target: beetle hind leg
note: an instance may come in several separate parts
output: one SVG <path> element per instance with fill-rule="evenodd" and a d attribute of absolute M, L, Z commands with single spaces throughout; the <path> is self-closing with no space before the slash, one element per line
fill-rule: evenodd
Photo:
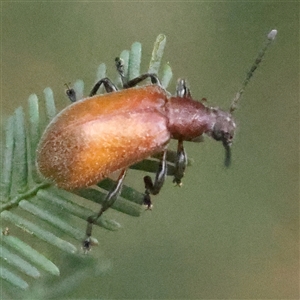
<path fill-rule="evenodd" d="M 90 93 L 89 96 L 90 97 L 94 96 L 97 92 L 102 84 L 103 84 L 104 87 L 107 93 L 114 92 L 118 90 L 114 83 L 108 78 L 106 77 L 100 80 L 95 84 Z"/>
<path fill-rule="evenodd" d="M 101 85 L 103 85 L 107 93 L 114 92 L 118 90 L 116 86 L 114 84 L 110 79 L 106 77 L 107 78 L 103 78 L 97 82 L 96 83 L 89 94 L 89 97 L 91 97 L 95 95 L 99 89 Z M 77 99 L 75 90 L 72 88 L 70 88 L 66 83 L 67 88 L 66 90 L 66 94 L 69 99 L 71 102 L 75 102 L 79 100 L 80 99 Z"/>
<path fill-rule="evenodd" d="M 119 74 L 121 78 L 123 87 L 124 89 L 133 87 L 135 86 L 146 79 L 150 78 L 152 84 L 156 84 L 160 86 L 161 86 L 161 83 L 157 75 L 153 73 L 148 73 L 142 74 L 139 76 L 130 80 L 127 79 L 125 75 L 124 68 L 123 60 L 121 58 L 117 57 L 115 60 L 115 63 L 117 71 Z"/>
<path fill-rule="evenodd" d="M 90 250 L 92 242 L 91 240 L 92 230 L 93 225 L 101 216 L 106 210 L 112 206 L 117 199 L 122 189 L 123 182 L 126 175 L 126 169 L 123 169 L 120 174 L 117 181 L 114 186 L 109 192 L 106 197 L 98 214 L 90 216 L 87 220 L 86 237 L 84 241 L 83 242 L 83 249 L 86 251 Z"/>
<path fill-rule="evenodd" d="M 145 176 L 144 178 L 145 188 L 144 203 L 147 207 L 147 209 L 151 209 L 152 205 L 150 194 L 155 195 L 157 195 L 160 191 L 164 183 L 166 175 L 167 175 L 167 165 L 166 158 L 167 152 L 166 149 L 163 153 L 162 157 L 159 164 L 159 167 L 156 174 L 154 184 L 150 176 Z"/>

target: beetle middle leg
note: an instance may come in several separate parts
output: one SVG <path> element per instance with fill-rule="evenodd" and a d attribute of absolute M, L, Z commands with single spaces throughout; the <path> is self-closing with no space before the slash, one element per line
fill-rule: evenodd
<path fill-rule="evenodd" d="M 128 81 L 124 73 L 124 67 L 122 59 L 121 60 L 118 56 L 115 60 L 115 64 L 118 72 L 121 78 L 123 87 L 124 89 L 133 87 L 135 86 L 146 79 L 149 78 L 151 79 L 151 83 L 154 84 L 161 86 L 161 83 L 157 75 L 153 73 L 148 73 L 142 74 L 139 76 Z"/>
<path fill-rule="evenodd" d="M 178 140 L 177 155 L 175 165 L 174 177 L 173 182 L 177 185 L 181 186 L 182 183 L 181 180 L 183 178 L 184 174 L 187 164 L 187 156 L 183 146 L 183 142 L 182 140 Z M 176 90 L 176 96 L 182 98 L 191 98 L 191 94 L 190 90 L 187 85 L 187 83 L 185 79 L 179 79 L 177 83 Z"/>
<path fill-rule="evenodd" d="M 187 164 L 187 156 L 185 150 L 183 146 L 183 142 L 182 140 L 178 140 L 177 154 L 176 158 L 174 176 L 173 183 L 176 183 L 176 185 L 181 186 L 182 184 L 181 179 L 183 178 L 184 174 Z"/>
<path fill-rule="evenodd" d="M 159 164 L 159 167 L 156 174 L 154 184 L 150 176 L 145 176 L 144 178 L 145 188 L 144 203 L 147 207 L 147 209 L 151 209 L 152 205 L 150 194 L 155 195 L 157 195 L 160 191 L 164 183 L 166 175 L 167 175 L 167 164 L 166 160 L 167 150 L 164 150 L 162 157 Z"/>
<path fill-rule="evenodd" d="M 102 204 L 100 211 L 95 215 L 90 216 L 87 220 L 86 237 L 84 241 L 83 242 L 83 247 L 86 251 L 90 249 L 91 247 L 91 237 L 93 224 L 97 221 L 106 210 L 112 206 L 117 199 L 121 191 L 124 179 L 126 175 L 127 169 L 123 169 L 121 172 L 115 185 L 108 193 L 106 197 L 104 202 Z"/>

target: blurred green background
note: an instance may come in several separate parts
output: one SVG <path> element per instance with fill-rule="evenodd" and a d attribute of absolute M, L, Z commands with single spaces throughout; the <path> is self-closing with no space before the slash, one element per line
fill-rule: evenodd
<path fill-rule="evenodd" d="M 167 46 L 164 58 L 172 67 L 175 76 L 188 78 L 194 98 L 206 97 L 210 105 L 228 108 L 269 31 L 276 27 L 278 36 L 247 89 L 235 115 L 239 128 L 233 147 L 233 164 L 227 171 L 223 165 L 224 152 L 220 144 L 207 138 L 203 144 L 186 143 L 186 151 L 196 162 L 186 171 L 183 188 L 174 188 L 170 177 L 159 196 L 154 198 L 155 204 L 153 211 L 144 213 L 141 218 L 131 218 L 112 211 L 107 212 L 125 227 L 118 232 L 107 232 L 97 228 L 95 234 L 101 243 L 91 254 L 97 256 L 100 252 L 112 260 L 113 268 L 109 274 L 101 278 L 88 277 L 68 298 L 142 299 L 267 298 L 299 298 L 299 3 L 267 1 L 261 2 L 125 2 L 1 2 L 2 31 L 1 36 L 1 126 L 18 105 L 26 106 L 28 97 L 32 92 L 43 98 L 43 89 L 48 86 L 52 88 L 59 107 L 64 108 L 68 103 L 64 93 L 64 83 L 83 78 L 87 87 L 86 94 L 93 85 L 97 67 L 102 62 L 108 63 L 110 75 L 115 78 L 114 59 L 124 49 L 129 48 L 135 40 L 143 44 L 143 65 L 146 70 L 156 36 L 160 33 L 167 35 Z M 131 171 L 125 182 L 143 191 L 142 173 Z M 169 91 L 176 89 L 174 79 Z"/>

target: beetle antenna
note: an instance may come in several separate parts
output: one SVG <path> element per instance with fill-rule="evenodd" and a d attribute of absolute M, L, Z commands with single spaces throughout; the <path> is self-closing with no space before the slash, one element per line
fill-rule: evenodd
<path fill-rule="evenodd" d="M 238 102 L 240 99 L 242 95 L 254 72 L 258 67 L 262 60 L 263 56 L 264 56 L 267 49 L 274 40 L 277 34 L 277 30 L 273 29 L 268 33 L 267 38 L 264 44 L 262 49 L 259 52 L 253 64 L 248 72 L 240 89 L 237 93 L 232 102 L 229 110 L 231 114 L 234 110 L 236 110 Z"/>
<path fill-rule="evenodd" d="M 225 151 L 225 158 L 224 163 L 225 167 L 227 167 L 228 168 L 231 164 L 231 148 L 229 144 L 223 143 L 223 144 Z"/>

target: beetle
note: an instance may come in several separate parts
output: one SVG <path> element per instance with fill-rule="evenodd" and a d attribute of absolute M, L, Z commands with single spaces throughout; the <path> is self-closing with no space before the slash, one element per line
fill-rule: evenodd
<path fill-rule="evenodd" d="M 150 196 L 158 194 L 164 182 L 167 172 L 166 156 L 168 144 L 172 138 L 178 141 L 177 158 L 175 165 L 174 182 L 180 186 L 187 162 L 187 158 L 183 145 L 183 141 L 193 141 L 205 134 L 217 141 L 221 141 L 225 149 L 225 165 L 229 167 L 231 159 L 231 146 L 236 127 L 232 114 L 241 95 L 250 78 L 260 62 L 267 45 L 259 55 L 247 76 L 242 87 L 233 102 L 229 112 L 213 107 L 209 107 L 200 102 L 193 99 L 184 79 L 179 79 L 177 84 L 176 93 L 173 97 L 163 88 L 156 74 L 146 73 L 128 81 L 124 74 L 124 67 L 121 59 L 116 58 L 116 67 L 122 81 L 123 89 L 119 91 L 112 81 L 108 78 L 104 78 L 98 81 L 91 91 L 88 98 L 77 101 L 75 90 L 67 88 L 67 95 L 73 103 L 60 112 L 50 123 L 43 134 L 38 146 L 36 163 L 38 171 L 48 180 L 55 183 L 58 187 L 68 190 L 81 189 L 95 184 L 108 176 L 113 172 L 121 171 L 114 187 L 107 195 L 98 214 L 89 217 L 86 232 L 86 238 L 83 244 L 84 248 L 88 250 L 91 244 L 92 225 L 116 200 L 121 190 L 127 168 L 133 164 L 161 152 L 161 158 L 154 181 L 148 176 L 144 177 L 145 190 L 144 201 L 148 208 L 152 206 Z M 95 95 L 102 84 L 108 94 Z M 136 86 L 149 77 L 152 84 L 144 86 Z M 275 30 L 272 35 L 268 34 L 268 42 L 272 41 L 276 35 Z"/>

